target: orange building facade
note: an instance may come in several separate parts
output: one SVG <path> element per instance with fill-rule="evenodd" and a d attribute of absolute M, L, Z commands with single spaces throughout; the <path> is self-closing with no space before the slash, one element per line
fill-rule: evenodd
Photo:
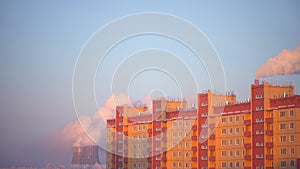
<path fill-rule="evenodd" d="M 237 103 L 235 94 L 231 93 L 224 95 L 218 95 L 212 92 L 202 93 L 198 94 L 198 107 L 192 106 L 188 106 L 187 102 L 183 100 L 167 100 L 163 98 L 159 100 L 153 100 L 152 108 L 142 107 L 138 108 L 125 105 L 116 107 L 116 118 L 107 120 L 107 134 L 106 147 L 107 151 L 106 158 L 107 169 L 136 169 L 140 168 L 149 169 L 164 169 L 171 168 L 178 169 L 180 168 L 203 169 L 235 168 L 254 169 L 300 168 L 300 95 L 294 95 L 294 86 L 274 86 L 267 82 L 260 83 L 256 81 L 251 86 L 251 95 L 249 100 Z"/>

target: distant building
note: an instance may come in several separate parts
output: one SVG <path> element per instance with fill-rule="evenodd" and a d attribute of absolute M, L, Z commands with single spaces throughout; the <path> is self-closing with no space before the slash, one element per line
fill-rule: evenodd
<path fill-rule="evenodd" d="M 163 98 L 159 100 L 153 100 L 153 105 L 151 113 L 147 108 L 133 108 L 126 105 L 116 107 L 116 118 L 107 120 L 107 169 L 151 168 L 156 169 L 179 168 L 206 169 L 232 168 L 259 169 L 300 168 L 300 95 L 294 95 L 294 86 L 276 86 L 266 82 L 260 83 L 256 80 L 251 86 L 251 99 L 244 102 L 236 103 L 236 94 L 230 93 L 221 96 L 210 91 L 205 93 L 198 94 L 198 108 L 189 107 L 185 101 L 175 100 L 167 100 Z"/>
<path fill-rule="evenodd" d="M 90 145 L 88 146 L 79 146 L 73 147 L 73 155 L 71 164 L 74 165 L 92 165 L 99 164 L 98 149 L 99 147 L 94 145 Z"/>

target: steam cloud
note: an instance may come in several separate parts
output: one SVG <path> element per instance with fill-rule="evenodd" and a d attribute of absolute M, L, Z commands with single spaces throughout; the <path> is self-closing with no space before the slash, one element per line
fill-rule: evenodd
<path fill-rule="evenodd" d="M 285 49 L 275 57 L 270 58 L 266 63 L 260 66 L 256 73 L 256 78 L 273 76 L 277 75 L 281 75 L 296 74 L 300 73 L 300 44 L 294 51 L 289 49 Z"/>
<path fill-rule="evenodd" d="M 122 105 L 126 104 L 131 105 L 133 104 L 131 100 L 127 94 L 122 93 L 120 94 L 114 94 L 109 97 L 106 101 L 105 105 L 99 109 L 100 110 L 91 116 L 80 116 L 79 119 L 70 123 L 62 129 L 57 132 L 56 137 L 60 138 L 61 142 L 70 144 L 74 146 L 81 146 L 98 144 L 99 145 L 101 141 L 105 143 L 105 138 L 106 120 L 114 117 L 115 113 L 115 109 L 117 105 Z M 146 97 L 137 103 L 141 104 L 149 101 L 149 98 Z"/>

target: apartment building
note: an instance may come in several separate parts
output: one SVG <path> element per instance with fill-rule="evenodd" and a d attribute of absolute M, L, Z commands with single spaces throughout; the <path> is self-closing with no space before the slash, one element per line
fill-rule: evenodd
<path fill-rule="evenodd" d="M 144 168 L 163 169 L 172 168 L 177 169 L 181 168 L 204 169 L 235 168 L 255 169 L 300 168 L 300 114 L 300 95 L 294 95 L 294 87 L 289 85 L 284 86 L 278 85 L 272 85 L 267 82 L 260 83 L 257 79 L 251 86 L 251 96 L 247 101 L 241 102 L 236 102 L 236 95 L 232 92 L 222 95 L 214 93 L 210 91 L 198 94 L 198 107 L 188 105 L 187 101 L 165 99 L 153 100 L 152 108 L 142 107 L 128 107 L 127 105 L 117 106 L 116 111 L 116 118 L 107 120 L 107 169 L 114 169 Z"/>

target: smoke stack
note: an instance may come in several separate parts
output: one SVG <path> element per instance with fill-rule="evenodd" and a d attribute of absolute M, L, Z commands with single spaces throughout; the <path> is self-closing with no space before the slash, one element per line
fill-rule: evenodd
<path fill-rule="evenodd" d="M 259 79 L 257 77 L 254 81 L 255 86 L 256 85 L 259 85 Z"/>
<path fill-rule="evenodd" d="M 97 163 L 99 164 L 98 150 L 98 146 L 92 145 L 88 145 L 90 146 L 79 146 L 73 147 L 73 156 L 71 164 L 76 165 L 95 165 Z"/>

